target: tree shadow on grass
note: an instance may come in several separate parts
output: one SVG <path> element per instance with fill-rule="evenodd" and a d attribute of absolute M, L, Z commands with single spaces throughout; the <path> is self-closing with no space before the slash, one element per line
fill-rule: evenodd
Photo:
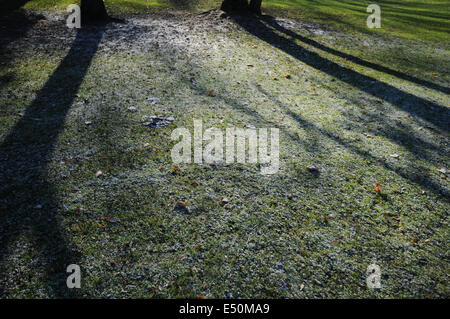
<path fill-rule="evenodd" d="M 264 95 L 268 97 L 300 125 L 309 131 L 311 135 L 316 135 L 320 137 L 325 137 L 342 146 L 346 149 L 364 158 L 372 160 L 385 169 L 395 173 L 404 178 L 433 192 L 438 195 L 441 195 L 447 201 L 450 196 L 449 192 L 431 179 L 427 175 L 425 172 L 418 172 L 413 169 L 409 168 L 398 167 L 394 164 L 389 163 L 383 159 L 378 157 L 370 152 L 359 147 L 346 140 L 337 134 L 320 127 L 304 118 L 299 114 L 295 113 L 268 92 L 263 89 L 259 86 L 258 89 Z"/>
<path fill-rule="evenodd" d="M 45 18 L 43 15 L 32 13 L 25 12 L 24 10 L 19 10 L 4 14 L 0 14 L 0 50 L 7 46 L 8 44 L 21 38 L 41 19 Z"/>
<path fill-rule="evenodd" d="M 399 89 L 393 86 L 340 65 L 321 56 L 297 44 L 291 40 L 283 36 L 279 35 L 276 31 L 281 31 L 287 35 L 294 37 L 304 42 L 336 55 L 350 59 L 357 63 L 398 76 L 421 85 L 431 86 L 431 83 L 426 82 L 422 82 L 415 78 L 400 74 L 394 74 L 393 70 L 372 64 L 333 49 L 328 48 L 313 41 L 300 36 L 278 25 L 274 19 L 270 17 L 264 17 L 260 19 L 252 16 L 242 17 L 237 16 L 234 20 L 246 31 L 264 41 L 276 47 L 298 60 L 314 68 L 375 97 L 392 104 L 400 109 L 426 121 L 435 126 L 444 132 L 448 132 L 450 115 L 448 108 L 406 92 Z M 435 86 L 434 89 L 445 90 Z"/>
<path fill-rule="evenodd" d="M 378 155 L 351 139 L 347 139 L 338 133 L 325 129 L 303 117 L 266 90 L 258 83 L 252 83 L 256 90 L 260 92 L 262 97 L 270 99 L 282 112 L 279 114 L 284 114 L 296 121 L 299 126 L 304 129 L 314 138 L 308 141 L 300 139 L 297 135 L 282 127 L 280 128 L 292 142 L 305 148 L 308 152 L 315 153 L 323 152 L 323 146 L 319 141 L 325 139 L 344 148 L 359 157 L 373 161 L 378 166 L 430 191 L 447 199 L 449 195 L 448 190 L 435 181 L 431 175 L 425 170 L 419 170 L 414 166 L 403 166 L 387 160 L 382 156 Z M 357 130 L 362 134 L 369 132 L 374 135 L 381 135 L 406 148 L 413 155 L 431 162 L 432 154 L 437 154 L 443 151 L 435 143 L 431 143 L 412 132 L 409 126 L 403 127 L 384 118 L 375 112 L 370 112 L 365 118 L 357 118 L 347 114 L 348 122 L 343 124 L 351 125 L 352 129 Z M 221 100 L 235 110 L 267 127 L 279 127 L 277 122 L 268 119 L 262 114 L 233 97 L 233 94 L 217 94 L 215 99 Z M 210 88 L 197 84 L 191 88 L 199 93 L 198 94 L 207 96 Z M 375 133 L 366 125 L 369 120 L 380 123 L 381 129 Z M 214 79 L 222 83 L 223 87 L 227 87 L 227 81 Z M 355 105 L 358 101 L 351 101 Z M 258 98 L 257 94 L 252 98 Z"/>
<path fill-rule="evenodd" d="M 2 16 L 20 8 L 28 2 L 30 0 L 0 0 L 0 16 Z"/>
<path fill-rule="evenodd" d="M 79 30 L 69 52 L 39 92 L 23 116 L 7 135 L 0 147 L 0 281 L 4 283 L 15 278 L 10 278 L 7 269 L 7 256 L 13 252 L 12 245 L 17 237 L 31 235 L 31 241 L 40 254 L 40 266 L 44 269 L 48 292 L 52 297 L 62 297 L 70 295 L 65 283 L 67 264 L 76 263 L 77 257 L 63 234 L 56 215 L 59 205 L 55 191 L 48 179 L 48 167 L 56 141 L 64 127 L 65 119 L 102 38 L 106 26 L 97 26 Z M 8 294 L 2 284 L 0 295 L 4 296 Z"/>
<path fill-rule="evenodd" d="M 284 27 L 279 24 L 273 19 L 265 19 L 269 25 L 278 31 L 283 33 L 287 36 L 294 38 L 323 51 L 348 60 L 360 65 L 370 68 L 377 71 L 392 75 L 399 78 L 416 84 L 448 94 L 450 93 L 450 88 L 434 83 L 421 79 L 409 75 L 375 63 L 370 62 L 360 58 L 334 49 L 321 44 L 314 40 L 307 38 L 296 33 Z"/>
<path fill-rule="evenodd" d="M 11 43 L 18 40 L 26 35 L 29 30 L 41 19 L 45 19 L 43 15 L 31 13 L 27 13 L 22 10 L 15 11 L 11 13 L 8 11 L 3 11 L 0 6 L 0 58 L 0 70 L 5 67 L 8 67 L 9 62 L 7 46 Z M 0 89 L 14 78 L 14 74 L 8 73 L 0 76 Z"/>

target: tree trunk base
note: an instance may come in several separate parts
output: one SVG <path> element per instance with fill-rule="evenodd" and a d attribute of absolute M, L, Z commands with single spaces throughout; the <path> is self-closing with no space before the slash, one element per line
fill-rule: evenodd
<path fill-rule="evenodd" d="M 235 12 L 245 12 L 249 10 L 248 0 L 224 0 L 221 6 L 221 10 L 222 10 L 228 13 Z"/>
<path fill-rule="evenodd" d="M 90 24 L 94 24 L 108 22 L 110 18 L 106 10 L 103 0 L 81 0 L 81 20 L 83 25 Z"/>
<path fill-rule="evenodd" d="M 262 14 L 261 9 L 262 0 L 251 0 L 249 6 L 249 10 L 254 13 L 258 15 L 260 15 Z"/>
<path fill-rule="evenodd" d="M 221 6 L 221 10 L 227 13 L 233 13 L 246 14 L 251 13 L 259 15 L 261 15 L 261 6 L 262 0 L 250 0 L 250 3 L 248 3 L 248 0 L 224 0 Z"/>

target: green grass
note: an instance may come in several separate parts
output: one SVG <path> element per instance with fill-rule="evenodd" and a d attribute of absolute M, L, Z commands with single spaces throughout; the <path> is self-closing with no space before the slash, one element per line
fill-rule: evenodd
<path fill-rule="evenodd" d="M 283 16 L 331 25 L 336 28 L 348 31 L 355 31 L 369 33 L 379 33 L 387 36 L 391 35 L 426 41 L 443 41 L 448 42 L 450 29 L 450 4 L 448 0 L 402 0 L 396 1 L 344 0 L 263 0 L 264 13 L 279 16 Z M 175 9 L 197 11 L 220 7 L 220 0 L 181 1 L 185 5 L 179 5 L 180 1 L 172 0 L 106 0 L 106 4 L 109 9 L 125 12 L 152 12 L 177 8 Z M 369 15 L 366 11 L 367 6 L 373 3 L 380 5 L 382 13 L 382 29 L 367 29 L 366 20 Z M 32 0 L 24 8 L 40 9 L 59 8 L 75 2 L 72 0 Z"/>
<path fill-rule="evenodd" d="M 396 1 L 348 0 L 269 0 L 264 4 L 267 11 L 274 14 L 280 14 L 303 19 L 332 25 L 339 29 L 344 28 L 347 30 L 357 30 L 361 32 L 377 32 L 387 35 L 393 35 L 405 37 L 412 39 L 443 41 L 449 41 L 450 23 L 450 4 L 448 0 L 402 0 Z M 380 29 L 369 31 L 366 26 L 366 21 L 369 14 L 365 12 L 368 4 L 378 4 L 381 9 L 382 27 Z"/>
<path fill-rule="evenodd" d="M 124 35 L 121 25 L 111 25 L 96 54 L 88 58 L 94 30 L 81 43 L 79 49 L 57 70 L 72 45 L 71 33 L 58 21 L 38 22 L 27 34 L 0 51 L 0 237 L 12 236 L 0 249 L 7 251 L 0 265 L 1 297 L 52 297 L 57 296 L 167 298 L 181 297 L 304 298 L 379 298 L 412 297 L 445 298 L 449 296 L 449 225 L 448 176 L 437 171 L 437 166 L 449 169 L 448 94 L 396 75 L 394 70 L 440 87 L 449 87 L 449 48 L 407 39 L 392 40 L 356 30 L 312 32 L 300 27 L 293 30 L 303 38 L 293 38 L 269 27 L 260 38 L 236 28 L 215 31 L 216 21 L 182 19 L 156 15 L 147 17 L 151 27 L 130 22 L 122 27 L 131 31 Z M 179 165 L 175 171 L 170 155 L 174 143 L 169 136 L 174 128 L 185 127 L 191 130 L 194 118 L 202 118 L 205 128 L 234 126 L 279 127 L 281 132 L 281 172 L 271 177 L 261 176 L 258 165 Z M 82 290 L 68 292 L 65 285 L 64 254 L 67 250 L 82 269 Z M 375 261 L 382 267 L 382 290 L 369 290 L 365 284 L 367 266 Z M 143 115 L 173 116 L 177 120 L 167 128 L 151 129 L 142 125 Z M 339 51 L 384 67 L 384 72 L 339 55 Z M 172 210 L 177 201 L 188 201 L 189 215 Z M 306 167 L 313 164 L 321 168 L 320 175 L 311 174 Z M 156 105 L 147 105 L 146 97 L 162 98 Z M 32 104 L 36 113 L 26 115 L 27 121 L 20 122 Z M 226 208 L 219 203 L 224 196 L 231 200 Z M 375 182 L 381 183 L 381 194 L 374 190 Z M 128 106 L 137 106 L 139 113 L 129 112 Z M 4 139 L 18 126 L 17 135 Z M 97 170 L 103 170 L 103 177 L 94 177 Z M 87 65 L 86 74 L 77 75 Z"/>

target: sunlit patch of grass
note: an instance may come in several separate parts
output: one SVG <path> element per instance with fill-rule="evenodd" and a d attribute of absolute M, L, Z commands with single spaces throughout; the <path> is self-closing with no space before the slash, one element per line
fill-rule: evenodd
<path fill-rule="evenodd" d="M 427 41 L 447 41 L 450 28 L 450 10 L 447 0 L 418 0 L 382 1 L 363 0 L 359 1 L 347 0 L 263 0 L 263 7 L 264 13 L 276 16 L 283 16 L 331 25 L 337 28 L 352 31 L 364 32 L 368 34 L 375 33 L 386 35 L 392 35 Z M 206 10 L 219 7 L 221 1 L 217 0 L 184 1 L 179 0 L 105 0 L 106 5 L 110 10 L 128 13 L 148 13 L 171 9 L 195 11 Z M 71 3 L 79 3 L 73 0 L 34 0 L 27 3 L 24 7 L 31 9 L 41 10 L 53 8 L 62 8 Z M 381 29 L 367 29 L 366 20 L 369 15 L 366 11 L 367 6 L 374 3 L 380 5 L 381 9 L 382 25 Z"/>
<path fill-rule="evenodd" d="M 343 28 L 347 30 L 355 30 L 369 33 L 374 32 L 389 35 L 395 35 L 405 37 L 412 39 L 444 41 L 448 40 L 448 33 L 450 29 L 450 11 L 447 0 L 417 0 L 387 1 L 378 1 L 364 0 L 360 1 L 344 0 L 317 0 L 313 1 L 305 0 L 270 0 L 264 2 L 264 7 L 268 13 L 283 15 L 326 24 L 330 24 L 338 28 Z M 381 9 L 382 27 L 379 29 L 368 29 L 366 25 L 366 21 L 369 14 L 365 11 L 369 4 L 378 4 Z"/>

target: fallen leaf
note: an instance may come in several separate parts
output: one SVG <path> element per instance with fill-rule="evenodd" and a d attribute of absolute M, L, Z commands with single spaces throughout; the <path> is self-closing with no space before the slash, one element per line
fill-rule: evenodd
<path fill-rule="evenodd" d="M 142 119 L 143 123 L 141 125 L 153 128 L 161 128 L 169 125 L 175 121 L 175 117 L 168 117 L 150 116 L 144 116 Z"/>
<path fill-rule="evenodd" d="M 204 271 L 196 267 L 190 267 L 189 270 L 193 273 L 201 273 Z"/>
<path fill-rule="evenodd" d="M 177 202 L 174 207 L 174 210 L 181 213 L 188 213 L 190 212 L 187 206 L 187 202 L 186 201 L 184 202 Z"/>
<path fill-rule="evenodd" d="M 381 186 L 379 182 L 376 182 L 374 185 L 374 190 L 379 193 L 381 192 Z"/>
<path fill-rule="evenodd" d="M 146 103 L 150 105 L 154 105 L 158 103 L 160 100 L 160 98 L 156 97 L 149 97 L 147 98 L 146 99 Z"/>
<path fill-rule="evenodd" d="M 220 205 L 223 206 L 224 206 L 229 203 L 229 199 L 227 197 L 223 197 L 220 202 Z"/>
<path fill-rule="evenodd" d="M 106 219 L 106 220 L 112 223 L 119 223 L 120 221 L 120 219 L 118 218 L 113 217 L 109 217 L 107 218 Z"/>

